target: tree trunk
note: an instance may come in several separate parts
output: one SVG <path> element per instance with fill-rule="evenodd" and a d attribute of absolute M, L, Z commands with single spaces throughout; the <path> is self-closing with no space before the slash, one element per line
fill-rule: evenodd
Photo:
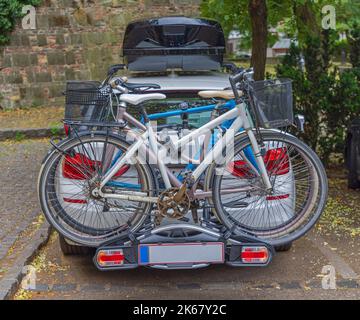
<path fill-rule="evenodd" d="M 267 19 L 267 11 L 266 0 L 249 0 L 248 9 L 251 21 L 252 39 L 252 49 L 251 66 L 254 67 L 254 80 L 263 80 L 265 76 L 266 57 L 267 49 L 267 36 L 268 32 Z"/>
<path fill-rule="evenodd" d="M 293 6 L 294 17 L 295 16 L 298 33 L 298 39 L 301 45 L 310 37 L 316 38 L 320 37 L 320 29 L 316 20 L 315 11 L 311 8 L 312 4 L 310 0 L 306 0 L 298 4 L 295 0 Z"/>

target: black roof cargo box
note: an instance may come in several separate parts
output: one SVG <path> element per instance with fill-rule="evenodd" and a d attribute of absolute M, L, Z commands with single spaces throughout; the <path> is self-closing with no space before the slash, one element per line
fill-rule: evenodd
<path fill-rule="evenodd" d="M 192 71 L 217 70 L 221 68 L 225 51 L 225 40 L 223 31 L 220 24 L 216 21 L 198 18 L 176 17 L 164 17 L 162 18 L 152 19 L 132 22 L 127 26 L 124 38 L 123 47 L 123 55 L 127 64 L 128 69 L 132 71 L 155 71 L 159 72 L 171 69 L 180 69 L 184 71 Z"/>

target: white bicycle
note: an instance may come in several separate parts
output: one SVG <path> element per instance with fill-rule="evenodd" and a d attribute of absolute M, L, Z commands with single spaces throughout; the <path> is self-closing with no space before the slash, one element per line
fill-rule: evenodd
<path fill-rule="evenodd" d="M 103 87 L 79 92 L 91 100 L 90 104 L 85 101 L 69 103 L 72 112 L 83 112 L 86 105 L 98 108 L 103 116 L 95 121 L 75 121 L 69 116 L 66 122 L 73 127 L 74 135 L 56 145 L 43 162 L 39 177 L 39 198 L 44 213 L 49 222 L 66 238 L 83 245 L 96 247 L 115 239 L 130 237 L 165 223 L 185 222 L 196 225 L 205 222 L 207 226 L 227 229 L 230 234 L 246 236 L 276 245 L 288 243 L 302 236 L 316 223 L 324 208 L 327 197 L 327 180 L 325 170 L 315 152 L 297 138 L 283 131 L 263 128 L 289 125 L 292 121 L 291 82 L 284 80 L 252 81 L 247 70 L 230 77 L 236 107 L 223 113 L 203 126 L 184 135 L 176 141 L 169 139 L 161 140 L 147 117 L 145 102 L 167 98 L 161 93 L 133 94 L 126 93 L 130 87 L 121 82 L 104 83 Z M 220 126 L 225 121 L 232 121 L 231 127 L 224 131 L 212 147 L 203 142 L 201 157 L 178 152 L 195 140 L 207 135 Z M 195 169 L 184 173 L 181 178 L 173 173 L 163 159 L 169 155 L 194 164 Z M 136 108 L 145 120 L 145 126 L 126 112 L 127 108 Z M 232 98 L 230 92 L 202 92 L 206 97 Z M 209 208 L 213 214 L 198 217 L 201 208 Z M 110 103 L 114 92 L 122 92 L 117 97 L 119 104 Z M 87 131 L 77 132 L 78 125 L 87 126 Z M 107 121 L 113 114 L 118 121 Z"/>

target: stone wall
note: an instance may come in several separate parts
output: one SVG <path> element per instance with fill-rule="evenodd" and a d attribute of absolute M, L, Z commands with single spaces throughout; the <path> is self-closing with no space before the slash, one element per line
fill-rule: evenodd
<path fill-rule="evenodd" d="M 137 19 L 171 15 L 178 15 L 197 16 L 200 0 L 43 0 L 43 4 L 36 9 L 36 30 L 23 30 L 20 26 L 16 28 L 11 37 L 11 42 L 6 47 L 0 47 L 0 108 L 6 108 L 27 107 L 49 105 L 63 105 L 63 93 L 65 80 L 75 80 L 87 79 L 102 80 L 105 76 L 109 65 L 122 62 L 121 53 L 123 36 L 127 23 Z"/>

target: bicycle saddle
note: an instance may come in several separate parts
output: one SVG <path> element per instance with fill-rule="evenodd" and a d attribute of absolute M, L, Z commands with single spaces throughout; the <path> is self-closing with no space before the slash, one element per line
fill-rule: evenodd
<path fill-rule="evenodd" d="M 133 105 L 138 105 L 146 101 L 166 99 L 166 95 L 159 93 L 151 93 L 147 94 L 123 94 L 120 96 L 120 100 Z"/>
<path fill-rule="evenodd" d="M 122 85 L 128 89 L 130 90 L 134 90 L 143 88 L 154 89 L 159 89 L 161 88 L 160 85 L 156 84 L 148 83 L 130 83 L 124 82 Z"/>
<path fill-rule="evenodd" d="M 235 98 L 232 90 L 222 90 L 218 91 L 199 91 L 198 94 L 200 97 L 205 98 L 221 98 L 226 100 L 230 100 Z M 240 96 L 243 94 L 242 91 L 238 91 Z"/>

